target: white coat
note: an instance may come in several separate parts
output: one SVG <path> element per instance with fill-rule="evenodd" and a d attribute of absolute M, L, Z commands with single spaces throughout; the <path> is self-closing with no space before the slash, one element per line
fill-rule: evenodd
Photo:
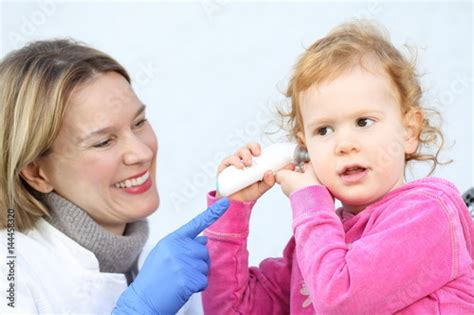
<path fill-rule="evenodd" d="M 0 267 L 1 287 L 0 314 L 110 314 L 114 307 L 120 295 L 127 287 L 127 281 L 123 274 L 100 272 L 98 260 L 93 253 L 83 247 L 55 228 L 43 219 L 39 219 L 34 229 L 24 233 L 15 231 L 14 254 L 14 259 L 9 258 L 8 248 L 7 229 L 0 230 L 1 263 Z M 202 314 L 199 297 L 194 294 L 192 301 L 181 310 L 178 314 Z M 7 280 L 9 275 L 14 275 L 14 290 L 10 290 L 14 296 L 7 292 L 12 281 Z M 191 304 L 196 304 L 195 311 L 191 310 Z M 14 300 L 14 308 L 7 305 Z M 14 260 L 14 270 L 10 268 Z"/>

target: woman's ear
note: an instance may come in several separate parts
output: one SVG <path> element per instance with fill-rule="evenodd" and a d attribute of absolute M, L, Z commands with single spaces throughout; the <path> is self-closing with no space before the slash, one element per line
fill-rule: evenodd
<path fill-rule="evenodd" d="M 404 148 L 406 154 L 411 154 L 415 153 L 419 143 L 419 136 L 422 130 L 424 122 L 424 116 L 423 112 L 418 109 L 412 109 L 405 114 L 404 119 L 405 134 L 404 137 Z"/>
<path fill-rule="evenodd" d="M 53 187 L 47 177 L 38 163 L 34 161 L 25 166 L 20 172 L 20 176 L 33 188 L 38 191 L 44 193 L 48 193 L 53 191 Z"/>

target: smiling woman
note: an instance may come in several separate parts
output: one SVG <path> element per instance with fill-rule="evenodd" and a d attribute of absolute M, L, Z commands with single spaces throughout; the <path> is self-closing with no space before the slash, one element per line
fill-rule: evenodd
<path fill-rule="evenodd" d="M 2 191 L 2 210 L 8 205 L 12 205 L 16 212 L 15 228 L 19 230 L 30 229 L 37 220 L 48 212 L 47 206 L 40 201 L 41 197 L 37 192 L 52 192 L 51 180 L 59 179 L 50 179 L 60 167 L 54 168 L 50 167 L 45 175 L 37 160 L 46 165 L 55 157 L 59 158 L 60 162 L 73 159 L 70 164 L 81 158 L 73 155 L 79 151 L 78 147 L 73 147 L 71 136 L 81 136 L 71 134 L 71 132 L 88 132 L 87 128 L 99 122 L 101 115 L 74 118 L 66 110 L 67 100 L 71 99 L 69 109 L 77 113 L 86 107 L 88 103 L 78 104 L 88 91 L 87 87 L 95 91 L 101 73 L 112 72 L 119 74 L 126 82 L 130 80 L 126 71 L 114 60 L 102 53 L 79 45 L 73 45 L 66 41 L 51 42 L 38 42 L 9 55 L 2 61 L 0 69 L 0 81 L 2 93 L 2 119 L 4 123 L 0 139 L 4 154 L 0 158 L 3 166 L 1 180 L 7 189 Z M 94 108 L 93 113 L 103 113 L 100 106 Z M 60 129 L 63 116 L 65 129 Z M 6 223 L 1 216 L 2 227 Z M 88 156 L 83 153 L 82 158 Z M 77 129 L 82 127 L 86 130 Z M 22 176 L 18 176 L 21 171 Z"/>
<path fill-rule="evenodd" d="M 8 261 L 0 265 L 0 276 L 9 282 L 0 290 L 5 297 L 0 305 L 0 313 L 72 313 L 106 314 L 115 313 L 175 314 L 192 294 L 206 288 L 209 259 L 205 238 L 197 235 L 224 213 L 228 205 L 226 200 L 208 209 L 190 222 L 161 240 L 146 259 L 138 274 L 137 260 L 148 237 L 147 217 L 159 207 L 159 198 L 155 179 L 158 144 L 155 134 L 145 115 L 145 106 L 133 91 L 128 73 L 118 62 L 102 52 L 69 40 L 37 41 L 6 56 L 0 63 L 0 120 L 4 122 L 0 128 L 0 238 L 9 240 L 0 244 L 3 253 L 8 251 Z"/>
<path fill-rule="evenodd" d="M 72 90 L 63 119 L 63 125 L 47 154 L 36 161 L 28 164 L 21 173 L 27 182 L 37 190 L 47 194 L 53 190 L 87 211 L 90 216 L 102 226 L 115 234 L 123 234 L 126 222 L 142 219 L 152 213 L 158 206 L 158 193 L 154 182 L 157 147 L 157 140 L 151 127 L 145 120 L 144 107 L 132 90 L 126 78 L 114 71 L 100 74 L 93 74 L 89 80 Z M 133 187 L 129 180 L 142 178 L 146 174 L 152 175 L 146 181 Z M 125 182 L 129 181 L 127 187 L 116 189 L 115 184 Z M 39 170 L 43 170 L 38 177 Z M 84 194 L 89 198 L 83 198 Z"/>

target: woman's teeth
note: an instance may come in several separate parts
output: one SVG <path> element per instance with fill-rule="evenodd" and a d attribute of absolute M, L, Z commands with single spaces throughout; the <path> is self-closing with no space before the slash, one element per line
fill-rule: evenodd
<path fill-rule="evenodd" d="M 149 177 L 149 172 L 148 170 L 145 174 L 140 177 L 132 179 L 128 179 L 122 182 L 116 183 L 114 186 L 117 188 L 128 188 L 138 186 L 143 184 Z"/>

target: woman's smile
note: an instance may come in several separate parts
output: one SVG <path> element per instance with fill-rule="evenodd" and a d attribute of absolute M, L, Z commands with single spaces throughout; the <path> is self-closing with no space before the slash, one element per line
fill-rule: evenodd
<path fill-rule="evenodd" d="M 145 192 L 149 190 L 152 186 L 152 179 L 148 170 L 144 174 L 137 177 L 133 177 L 117 183 L 113 186 L 118 189 L 124 192 L 132 194 L 140 194 Z"/>

